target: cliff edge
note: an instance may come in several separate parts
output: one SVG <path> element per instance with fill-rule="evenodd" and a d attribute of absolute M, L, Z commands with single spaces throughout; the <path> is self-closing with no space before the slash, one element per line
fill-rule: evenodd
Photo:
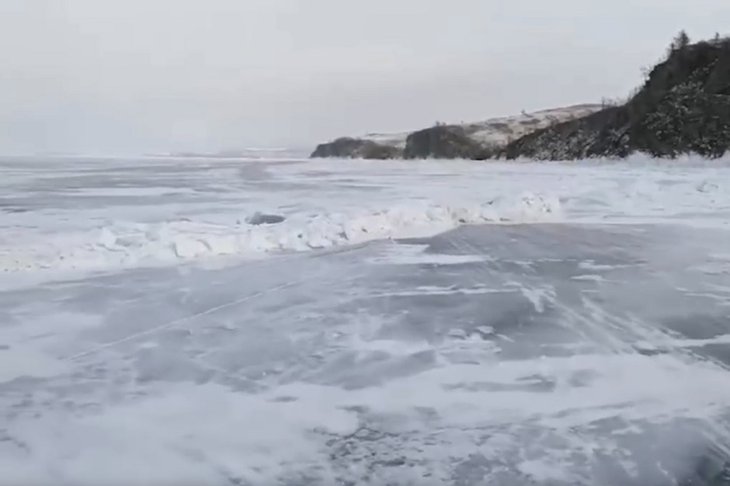
<path fill-rule="evenodd" d="M 644 152 L 657 157 L 675 157 L 682 154 L 695 153 L 708 157 L 721 157 L 730 147 L 730 39 L 716 39 L 712 41 L 689 44 L 686 36 L 680 34 L 670 49 L 666 60 L 655 66 L 649 73 L 643 86 L 623 105 L 610 107 L 582 118 L 557 124 L 534 132 L 508 144 L 502 155 L 509 159 L 524 158 L 547 160 L 567 160 L 594 157 L 625 157 L 634 152 Z"/>

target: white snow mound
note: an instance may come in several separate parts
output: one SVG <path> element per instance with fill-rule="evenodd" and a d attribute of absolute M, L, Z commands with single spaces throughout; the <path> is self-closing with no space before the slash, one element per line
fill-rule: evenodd
<path fill-rule="evenodd" d="M 117 222 L 93 229 L 48 234 L 46 239 L 23 241 L 22 234 L 0 252 L 0 272 L 18 272 L 48 269 L 97 271 L 136 267 L 174 264 L 221 256 L 240 256 L 249 257 L 276 252 L 293 252 L 334 247 L 379 239 L 433 235 L 465 224 L 546 222 L 559 219 L 561 211 L 559 199 L 536 194 L 527 193 L 511 198 L 503 197 L 481 203 L 467 203 L 454 205 L 418 201 L 381 209 L 372 209 L 348 213 L 294 214 L 278 224 L 252 225 L 245 223 L 245 216 L 228 224 L 183 220 L 148 223 Z"/>

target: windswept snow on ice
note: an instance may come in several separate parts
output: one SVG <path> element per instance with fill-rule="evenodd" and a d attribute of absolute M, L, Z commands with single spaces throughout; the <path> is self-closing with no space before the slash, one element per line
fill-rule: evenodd
<path fill-rule="evenodd" d="M 730 168 L 726 161 L 655 162 L 637 157 L 623 164 L 587 162 L 582 165 L 460 162 L 260 161 L 157 158 L 142 160 L 4 160 L 0 191 L 0 483 L 98 485 L 114 480 L 121 484 L 332 485 L 455 485 L 636 486 L 674 484 L 716 485 L 730 456 L 728 303 L 730 299 Z"/>
<path fill-rule="evenodd" d="M 152 158 L 135 160 L 66 159 L 61 161 L 3 159 L 4 178 L 0 183 L 0 272 L 16 283 L 19 277 L 47 278 L 56 272 L 90 272 L 204 261 L 219 257 L 258 258 L 266 254 L 326 248 L 380 239 L 432 235 L 465 224 L 571 222 L 679 222 L 697 225 L 724 225 L 730 220 L 730 201 L 726 189 L 730 187 L 730 169 L 722 160 L 709 167 L 705 161 L 654 162 L 637 158 L 621 164 L 552 165 L 528 163 L 493 163 L 444 161 L 379 163 L 358 161 L 262 161 Z"/>
<path fill-rule="evenodd" d="M 562 225 L 463 227 L 437 237 L 400 242 L 381 241 L 326 255 L 294 254 L 215 269 L 144 269 L 0 293 L 4 321 L 0 333 L 0 470 L 9 484 L 107 484 L 110 477 L 121 484 L 382 485 L 619 486 L 687 484 L 714 485 L 730 445 L 727 308 L 709 304 L 729 299 L 728 275 L 706 273 L 707 256 L 725 248 L 730 240 L 726 231 L 701 229 L 696 237 L 673 225 Z M 594 280 L 574 279 L 588 271 L 603 278 Z"/>

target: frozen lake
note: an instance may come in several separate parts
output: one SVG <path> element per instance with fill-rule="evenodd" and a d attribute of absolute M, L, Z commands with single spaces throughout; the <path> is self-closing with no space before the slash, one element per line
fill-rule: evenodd
<path fill-rule="evenodd" d="M 622 164 L 501 164 L 458 162 L 417 162 L 181 160 L 1 159 L 0 167 L 0 477 L 9 484 L 160 484 L 585 485 L 730 485 L 730 207 L 730 166 L 696 160 L 660 164 L 638 159 Z"/>

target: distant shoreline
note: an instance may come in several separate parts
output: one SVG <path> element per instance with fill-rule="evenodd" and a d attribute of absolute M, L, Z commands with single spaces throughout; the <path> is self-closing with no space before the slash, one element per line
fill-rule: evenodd
<path fill-rule="evenodd" d="M 428 158 L 485 160 L 490 159 L 579 160 L 591 158 L 624 158 L 634 153 L 645 153 L 658 158 L 675 158 L 684 154 L 693 154 L 716 159 L 730 150 L 730 38 L 717 38 L 691 44 L 687 35 L 681 31 L 667 50 L 667 57 L 647 73 L 644 85 L 639 88 L 624 102 L 605 102 L 599 105 L 580 105 L 469 124 L 440 124 L 408 134 L 375 134 L 357 138 L 345 137 L 321 144 L 311 154 L 311 158 L 416 159 Z"/>

